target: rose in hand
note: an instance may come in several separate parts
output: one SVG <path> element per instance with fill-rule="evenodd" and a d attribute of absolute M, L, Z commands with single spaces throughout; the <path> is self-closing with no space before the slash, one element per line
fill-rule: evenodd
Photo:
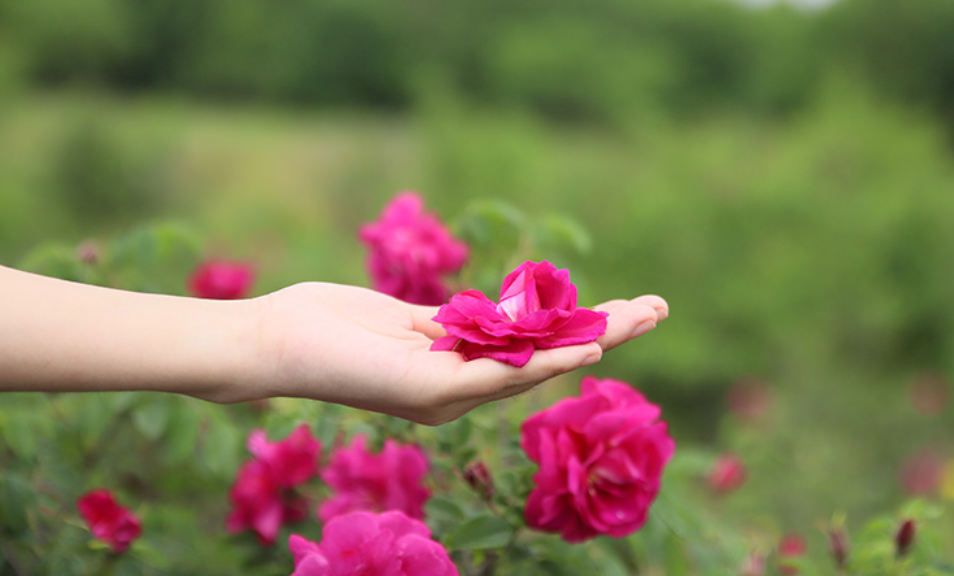
<path fill-rule="evenodd" d="M 524 366 L 530 359 L 535 349 L 548 349 L 592 342 L 605 333 L 607 313 L 577 307 L 577 288 L 570 282 L 568 270 L 557 270 L 549 261 L 537 263 L 528 261 L 522 264 L 505 278 L 501 288 L 499 303 L 495 303 L 478 290 L 468 290 L 453 296 L 448 304 L 441 307 L 434 319 L 446 329 L 447 335 L 434 341 L 431 351 L 459 351 L 466 360 L 489 358 L 518 367 Z"/>

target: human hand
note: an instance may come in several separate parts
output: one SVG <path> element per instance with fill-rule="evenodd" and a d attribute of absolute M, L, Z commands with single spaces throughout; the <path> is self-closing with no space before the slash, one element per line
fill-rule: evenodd
<path fill-rule="evenodd" d="M 594 308 L 609 313 L 606 333 L 594 343 L 536 351 L 529 363 L 520 369 L 487 358 L 465 362 L 459 353 L 429 351 L 432 341 L 445 334 L 444 328 L 431 320 L 439 308 L 412 305 L 364 288 L 324 283 L 302 283 L 253 300 L 258 304 L 260 361 L 265 368 L 261 382 L 246 386 L 233 401 L 278 396 L 293 396 L 328 401 L 393 415 L 423 424 L 436 425 L 456 419 L 481 404 L 519 394 L 554 376 L 597 362 L 604 352 L 647 332 L 668 315 L 668 306 L 662 298 L 648 295 L 629 300 L 611 300 Z"/>

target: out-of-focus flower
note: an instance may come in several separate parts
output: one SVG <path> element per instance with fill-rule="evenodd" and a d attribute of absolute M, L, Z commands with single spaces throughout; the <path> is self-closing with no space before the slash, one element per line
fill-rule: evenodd
<path fill-rule="evenodd" d="M 248 447 L 254 458 L 243 465 L 229 494 L 233 509 L 227 518 L 226 525 L 229 532 L 234 533 L 249 529 L 255 532 L 262 546 L 272 546 L 281 526 L 303 520 L 307 515 L 307 501 L 295 492 L 294 488 L 312 478 L 317 472 L 317 464 L 321 448 L 320 442 L 312 437 L 307 425 L 301 425 L 292 432 L 286 440 L 274 443 L 267 442 L 264 431 L 256 430 L 251 433 L 248 440 Z"/>
<path fill-rule="evenodd" d="M 430 530 L 421 522 L 397 510 L 379 514 L 364 512 L 353 512 L 333 518 L 323 527 L 323 538 L 318 544 L 294 534 L 289 537 L 289 548 L 294 558 L 295 569 L 292 576 L 457 576 L 459 572 L 442 546 L 431 538 Z"/>
<path fill-rule="evenodd" d="M 939 452 L 931 448 L 923 448 L 902 461 L 899 471 L 900 482 L 903 490 L 910 496 L 930 496 L 936 492 L 941 482 L 944 465 L 943 458 Z"/>
<path fill-rule="evenodd" d="M 793 576 L 799 573 L 799 569 L 794 565 L 787 561 L 804 555 L 807 551 L 807 544 L 804 538 L 800 534 L 792 533 L 784 536 L 779 545 L 778 555 L 779 557 L 779 572 L 786 576 Z"/>
<path fill-rule="evenodd" d="M 741 576 L 764 576 L 766 569 L 766 559 L 763 554 L 751 553 L 744 562 L 740 570 Z"/>
<path fill-rule="evenodd" d="M 361 226 L 358 236 L 370 251 L 367 263 L 374 289 L 413 304 L 436 305 L 446 302 L 449 293 L 442 278 L 459 270 L 467 260 L 468 247 L 453 236 L 435 215 L 425 212 L 422 198 L 416 192 L 401 192 L 385 207 L 377 221 Z"/>
<path fill-rule="evenodd" d="M 495 490 L 493 479 L 489 469 L 484 461 L 478 461 L 467 466 L 464 472 L 464 478 L 468 485 L 478 493 L 484 500 L 488 500 L 494 496 Z"/>
<path fill-rule="evenodd" d="M 668 434 L 666 423 L 658 420 L 662 411 L 625 382 L 587 377 L 582 380 L 580 396 L 561 400 L 551 407 L 529 417 L 521 426 L 521 446 L 531 460 L 541 466 L 533 478 L 535 486 L 526 503 L 525 516 L 529 526 L 539 530 L 559 533 L 567 542 L 579 542 L 601 534 L 621 538 L 643 527 L 649 508 L 659 491 L 662 472 L 675 450 L 675 443 Z"/>
<path fill-rule="evenodd" d="M 140 536 L 142 531 L 140 521 L 130 510 L 118 504 L 111 492 L 105 489 L 95 489 L 85 494 L 77 500 L 77 507 L 80 514 L 86 522 L 94 537 L 106 543 L 117 553 L 122 553 Z"/>
<path fill-rule="evenodd" d="M 772 401 L 771 391 L 765 383 L 755 377 L 746 377 L 735 382 L 727 391 L 725 401 L 730 412 L 737 418 L 744 421 L 757 421 L 762 419 L 770 409 Z"/>
<path fill-rule="evenodd" d="M 255 274 L 252 265 L 245 263 L 220 260 L 209 260 L 199 264 L 188 280 L 189 295 L 200 298 L 227 300 L 244 298 L 249 292 L 254 281 Z"/>
<path fill-rule="evenodd" d="M 716 460 L 707 478 L 707 484 L 710 490 L 716 493 L 727 493 L 735 490 L 744 484 L 747 474 L 744 464 L 737 456 L 733 454 L 725 453 L 720 455 Z"/>
<path fill-rule="evenodd" d="M 434 341 L 430 350 L 444 351 L 453 350 L 460 352 L 467 361 L 484 357 L 520 367 L 529 361 L 535 349 L 548 349 L 592 342 L 605 333 L 607 313 L 577 307 L 577 289 L 570 281 L 568 270 L 558 270 L 548 261 L 538 263 L 525 262 L 507 276 L 502 284 L 499 303 L 495 303 L 478 290 L 468 290 L 453 296 L 448 304 L 441 307 L 434 320 L 444 326 L 449 334 Z"/>
<path fill-rule="evenodd" d="M 287 488 L 304 483 L 317 473 L 321 445 L 319 441 L 313 437 L 307 425 L 301 424 L 285 440 L 272 443 L 268 441 L 264 430 L 255 430 L 250 433 L 247 442 L 247 447 L 254 457 L 268 468 L 269 473 L 280 487 Z"/>
<path fill-rule="evenodd" d="M 896 557 L 904 557 L 911 549 L 914 543 L 916 535 L 916 522 L 912 519 L 906 519 L 899 527 L 895 535 Z"/>
<path fill-rule="evenodd" d="M 430 491 L 422 485 L 429 468 L 428 461 L 420 448 L 413 445 L 402 445 L 390 439 L 386 440 L 381 453 L 375 454 L 365 449 L 366 439 L 360 435 L 355 437 L 348 448 L 340 448 L 333 455 L 330 462 L 322 473 L 322 478 L 334 491 L 334 495 L 319 506 L 318 515 L 322 521 L 327 522 L 339 515 L 358 510 L 380 512 L 397 509 L 412 518 L 424 518 L 423 506 L 430 496 Z"/>
<path fill-rule="evenodd" d="M 829 544 L 829 548 L 836 565 L 839 569 L 845 568 L 849 552 L 849 547 L 847 533 L 843 526 L 837 525 L 832 527 L 828 530 Z"/>
<path fill-rule="evenodd" d="M 912 407 L 921 414 L 928 416 L 933 416 L 942 412 L 947 404 L 950 396 L 950 386 L 945 378 L 939 374 L 931 372 L 924 372 L 916 375 L 909 383 L 909 396 Z"/>
<path fill-rule="evenodd" d="M 87 239 L 82 241 L 76 248 L 76 258 L 84 264 L 93 266 L 99 263 L 101 250 L 99 246 L 95 241 Z"/>

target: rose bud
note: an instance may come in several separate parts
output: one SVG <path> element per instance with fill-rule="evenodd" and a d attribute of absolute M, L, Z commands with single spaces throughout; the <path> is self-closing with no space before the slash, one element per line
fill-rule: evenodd
<path fill-rule="evenodd" d="M 895 535 L 896 557 L 902 557 L 909 553 L 914 543 L 916 534 L 916 525 L 913 519 L 908 519 L 901 524 Z"/>
<path fill-rule="evenodd" d="M 829 541 L 829 548 L 837 566 L 840 570 L 845 567 L 849 550 L 847 535 L 843 527 L 833 527 L 828 531 Z"/>
<path fill-rule="evenodd" d="M 468 485 L 478 493 L 484 500 L 488 500 L 494 496 L 495 490 L 492 477 L 488 467 L 483 461 L 478 461 L 467 466 L 464 472 L 464 478 Z"/>

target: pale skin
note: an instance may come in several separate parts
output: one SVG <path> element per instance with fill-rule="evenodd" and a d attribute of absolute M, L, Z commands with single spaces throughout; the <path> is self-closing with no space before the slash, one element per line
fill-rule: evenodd
<path fill-rule="evenodd" d="M 301 283 L 258 298 L 224 301 L 131 292 L 63 281 L 0 266 L 0 391 L 90 392 L 95 391 L 153 391 L 183 394 L 222 404 L 274 397 L 298 397 L 336 403 L 397 416 L 417 423 L 436 425 L 456 419 L 481 404 L 522 393 L 550 378 L 600 361 L 603 353 L 651 330 L 668 315 L 668 304 L 659 296 L 647 295 L 630 300 L 613 300 L 593 307 L 609 313 L 607 332 L 594 343 L 535 352 L 529 364 L 519 369 L 487 358 L 465 362 L 458 353 L 429 351 L 430 342 L 446 333 L 432 319 L 438 308 L 412 305 L 367 289 L 327 283 Z"/>

